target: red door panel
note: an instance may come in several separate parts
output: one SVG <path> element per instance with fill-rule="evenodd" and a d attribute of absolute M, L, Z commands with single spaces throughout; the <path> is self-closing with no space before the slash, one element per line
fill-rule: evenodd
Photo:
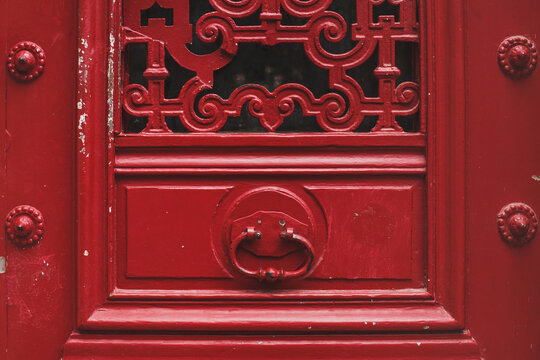
<path fill-rule="evenodd" d="M 540 85 L 537 70 L 527 77 L 517 80 L 503 74 L 497 63 L 486 61 L 496 47 L 507 37 L 518 35 L 525 36 L 537 44 L 539 27 L 535 14 L 540 10 L 540 4 L 533 2 L 517 6 L 504 2 L 486 13 L 478 4 L 469 4 L 470 17 L 476 19 L 469 22 L 467 41 L 469 45 L 468 81 L 470 102 L 467 113 L 469 120 L 468 170 L 470 177 L 467 194 L 468 199 L 469 217 L 475 219 L 468 229 L 470 259 L 467 271 L 470 284 L 468 295 L 470 309 L 468 315 L 472 332 L 481 345 L 481 350 L 487 359 L 520 358 L 538 358 L 540 354 L 538 343 L 540 327 L 536 321 L 540 298 L 540 288 L 538 284 L 540 249 L 537 238 L 524 246 L 512 247 L 501 241 L 496 229 L 492 227 L 494 217 L 507 203 L 524 202 L 536 211 L 540 205 L 539 181 L 535 180 L 538 170 L 538 163 L 534 147 L 538 143 L 535 116 L 539 109 L 539 105 L 534 94 Z M 499 19 L 498 26 L 479 26 L 484 22 Z M 488 119 L 492 119 L 486 128 L 481 125 Z M 494 106 L 482 106 L 480 102 L 488 103 Z M 486 174 L 492 179 L 487 181 Z"/>
<path fill-rule="evenodd" d="M 38 229 L 29 216 L 9 218 L 4 244 L 7 266 L 0 294 L 7 305 L 4 347 L 0 359 L 200 359 L 209 358 L 313 359 L 481 359 L 536 358 L 540 331 L 534 320 L 540 295 L 535 284 L 537 172 L 534 159 L 534 94 L 537 89 L 535 34 L 538 22 L 525 5 L 403 0 L 310 1 L 300 0 L 117 0 L 39 3 L 6 3 L 10 18 L 4 30 L 6 51 L 21 40 L 39 43 L 46 55 L 45 72 L 30 80 L 15 48 L 19 76 L 5 75 L 3 207 L 6 214 L 17 205 L 31 205 L 43 213 L 45 231 L 37 244 L 24 243 L 26 229 Z M 502 40 L 520 34 L 525 40 Z"/>
<path fill-rule="evenodd" d="M 2 107 L 2 210 L 5 217 L 15 206 L 30 205 L 40 210 L 45 218 L 45 239 L 38 246 L 22 249 L 2 237 L 9 271 L 2 275 L 7 291 L 7 300 L 3 302 L 7 315 L 7 337 L 3 337 L 7 347 L 0 357 L 11 359 L 57 359 L 61 357 L 62 347 L 74 326 L 75 295 L 75 265 L 73 261 L 75 246 L 75 188 L 73 166 L 76 158 L 74 136 L 75 128 L 73 120 L 75 99 L 76 49 L 76 4 L 72 2 L 59 2 L 37 1 L 30 2 L 2 1 L 2 33 L 7 39 L 3 44 L 4 56 L 2 64 L 6 61 L 9 50 L 21 41 L 31 41 L 40 45 L 46 53 L 47 61 L 45 72 L 36 81 L 22 82 L 9 75 L 3 64 L 2 87 L 5 91 L 6 105 Z"/>

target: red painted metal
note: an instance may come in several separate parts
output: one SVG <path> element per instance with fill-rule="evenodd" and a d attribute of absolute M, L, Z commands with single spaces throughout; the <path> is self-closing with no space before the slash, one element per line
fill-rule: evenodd
<path fill-rule="evenodd" d="M 503 240 L 512 245 L 523 245 L 529 242 L 535 237 L 538 227 L 538 219 L 533 209 L 528 205 L 521 203 L 512 203 L 501 209 L 497 218 L 497 223 L 499 230 L 499 232 Z"/>
<path fill-rule="evenodd" d="M 13 243 L 21 247 L 34 246 L 42 239 L 44 232 L 44 220 L 40 211 L 30 206 L 24 205 L 22 206 L 18 206 L 11 210 L 9 214 L 7 215 L 5 223 L 7 236 Z"/>
<path fill-rule="evenodd" d="M 342 16 L 328 9 L 332 0 L 306 2 L 291 0 L 270 1 L 254 0 L 236 2 L 224 0 L 211 0 L 210 4 L 215 11 L 207 13 L 196 21 L 195 34 L 202 42 L 213 43 L 221 39 L 220 47 L 208 55 L 195 55 L 185 46 L 192 43 L 189 2 L 161 1 L 160 5 L 174 14 L 173 25 L 167 25 L 163 19 L 149 19 L 148 24 L 142 25 L 141 13 L 156 2 L 151 0 L 130 1 L 123 5 L 124 24 L 122 35 L 122 45 L 145 44 L 148 50 L 147 66 L 144 75 L 149 87 L 131 83 L 124 88 L 122 101 L 124 110 L 129 114 L 138 117 L 148 117 L 148 122 L 143 132 L 170 132 L 165 120 L 165 116 L 179 116 L 184 126 L 192 132 L 219 131 L 230 117 L 239 116 L 244 104 L 248 104 L 249 112 L 268 131 L 275 131 L 292 112 L 297 102 L 305 116 L 315 116 L 320 127 L 326 131 L 351 131 L 356 129 L 366 115 L 378 115 L 379 119 L 372 131 L 403 131 L 394 118 L 398 115 L 411 115 L 418 111 L 420 100 L 420 85 L 414 82 L 404 82 L 395 86 L 401 72 L 396 65 L 395 43 L 399 41 L 418 42 L 420 29 L 416 17 L 416 0 L 389 1 L 399 8 L 398 16 L 374 16 L 375 8 L 384 2 L 380 0 L 357 2 L 357 21 L 353 24 L 347 24 Z M 213 88 L 213 72 L 228 65 L 238 52 L 238 43 L 259 43 L 270 46 L 282 43 L 301 43 L 309 59 L 317 66 L 328 70 L 330 92 L 319 98 L 315 97 L 310 89 L 297 83 L 288 83 L 270 91 L 263 86 L 251 84 L 236 89 L 227 100 L 215 94 L 203 94 Z M 170 75 L 165 65 L 165 48 L 179 65 L 195 72 L 196 76 L 186 82 L 177 99 L 166 99 L 164 93 L 165 81 Z M 379 96 L 374 98 L 366 97 L 360 84 L 345 72 L 364 63 L 378 49 L 378 67 L 372 72 L 379 82 Z M 337 42 L 347 36 L 351 25 L 351 40 L 358 44 L 346 53 L 334 54 L 325 49 L 321 42 L 322 37 L 329 42 Z M 307 21 L 305 25 L 282 25 L 283 16 L 282 11 Z M 260 25 L 239 26 L 235 20 L 249 17 L 259 11 Z"/>
<path fill-rule="evenodd" d="M 499 64 L 504 72 L 510 77 L 518 79 L 528 76 L 536 69 L 538 58 L 536 46 L 533 41 L 523 36 L 513 36 L 504 40 L 499 46 L 498 53 Z"/>
<path fill-rule="evenodd" d="M 466 215 L 470 220 L 467 229 L 468 249 L 468 263 L 466 272 L 469 284 L 467 294 L 467 318 L 471 332 L 480 345 L 480 349 L 485 359 L 534 359 L 540 357 L 540 325 L 534 319 L 540 317 L 536 310 L 540 308 L 540 287 L 534 285 L 540 281 L 540 247 L 537 238 L 523 247 L 512 247 L 501 241 L 496 224 L 497 214 L 507 204 L 521 202 L 536 210 L 540 209 L 539 182 L 534 179 L 540 174 L 536 157 L 538 142 L 537 119 L 536 115 L 540 110 L 540 104 L 533 94 L 540 89 L 540 78 L 537 71 L 520 81 L 504 76 L 495 60 L 497 47 L 508 35 L 523 34 L 533 41 L 540 30 L 536 15 L 540 10 L 540 3 L 535 1 L 519 4 L 502 1 L 497 7 L 486 10 L 485 4 L 468 2 L 469 19 L 465 32 L 468 45 L 467 78 L 467 158 L 467 210 Z M 490 27 L 485 24 L 491 21 L 497 21 L 498 26 Z"/>
<path fill-rule="evenodd" d="M 532 96 L 540 87 L 536 72 L 518 81 L 500 71 L 498 46 L 511 34 L 522 34 L 534 42 L 540 5 L 532 0 L 521 6 L 500 0 L 494 2 L 367 0 L 354 1 L 356 11 L 348 22 L 330 0 L 207 0 L 211 10 L 197 19 L 190 16 L 194 1 L 82 0 L 75 2 L 39 0 L 40 14 L 34 1 L 0 3 L 0 18 L 11 18 L 9 26 L 1 22 L 3 48 L 28 38 L 42 45 L 47 53 L 48 68 L 39 81 L 24 84 L 8 76 L 7 63 L 3 63 L 2 135 L 1 207 L 6 215 L 16 204 L 32 203 L 42 211 L 48 225 L 42 242 L 24 250 L 1 238 L 8 265 L 6 274 L 0 274 L 0 299 L 8 304 L 0 331 L 0 359 L 207 359 L 211 358 L 296 359 L 538 359 L 540 326 L 537 321 L 540 298 L 538 262 L 540 247 L 535 239 L 522 246 L 509 246 L 500 240 L 498 229 L 516 239 L 528 239 L 536 224 L 532 208 L 539 208 L 536 119 L 540 104 Z M 271 89 L 251 82 L 222 97 L 213 76 L 226 70 L 247 41 L 268 47 L 299 43 L 311 62 L 329 72 L 327 93 L 294 82 Z M 378 84 L 379 95 L 364 95 L 362 83 L 347 72 L 357 65 L 364 65 L 371 54 L 379 59 L 369 72 Z M 419 51 L 410 55 L 417 78 L 400 83 L 398 64 L 404 59 L 394 43 L 403 41 L 414 44 Z M 284 133 L 291 110 L 315 117 L 321 132 Z M 245 107 L 265 132 L 227 133 L 227 126 Z M 172 61 L 194 72 L 179 95 L 168 99 L 163 89 L 174 79 Z M 134 49 L 148 49 L 143 81 L 130 77 L 129 65 Z M 417 115 L 418 127 L 408 134 L 396 122 L 396 115 Z M 327 45 L 343 38 L 353 40 L 353 47 L 341 54 L 329 52 Z M 131 134 L 125 126 L 134 116 L 149 117 L 146 128 Z M 516 66 L 532 60 L 520 47 L 504 58 Z M 217 46 L 206 55 L 191 51 L 194 38 Z M 174 133 L 165 120 L 177 115 L 187 131 Z M 379 117 L 371 132 L 355 132 L 372 114 Z M 141 14 L 151 8 L 159 8 L 157 17 L 141 23 Z M 515 204 L 509 211 L 496 215 L 505 204 Z"/>
<path fill-rule="evenodd" d="M 0 143 L 4 151 L 0 151 L 0 163 L 6 164 L 7 156 L 6 145 L 7 137 L 5 137 L 7 121 L 6 117 L 7 103 L 7 86 L 0 86 L 0 132 L 1 136 Z M 6 54 L 8 50 L 8 26 L 7 1 L 0 3 L 0 48 Z M 0 342 L 0 359 L 5 360 L 6 356 L 5 354 L 8 347 L 8 338 L 7 334 L 8 322 L 8 311 L 3 308 L 0 312 Z M 7 175 L 6 170 L 7 166 L 3 166 L 0 170 L 0 207 L 0 214 L 6 214 L 10 210 L 8 205 L 5 200 L 7 193 Z M 8 295 L 7 290 L 7 280 L 5 274 L 0 274 L 0 304 L 7 304 Z M 5 260 L 7 255 L 7 241 L 6 237 L 1 235 L 4 231 L 0 231 L 0 257 L 4 258 L 4 265 L 6 264 Z M 7 63 L 0 60 L 0 84 L 6 84 L 7 78 Z"/>
<path fill-rule="evenodd" d="M 295 241 L 302 245 L 306 251 L 306 261 L 295 270 L 285 270 L 282 268 L 277 269 L 273 267 L 263 268 L 261 265 L 258 269 L 252 270 L 247 269 L 240 264 L 236 254 L 241 243 L 246 240 L 251 242 L 262 239 L 262 233 L 257 231 L 254 227 L 250 227 L 232 240 L 230 244 L 229 255 L 232 265 L 243 275 L 263 281 L 274 282 L 278 280 L 292 279 L 305 276 L 311 269 L 315 256 L 313 247 L 307 239 L 301 235 L 295 234 L 293 228 L 288 228 L 279 234 L 281 239 L 288 242 Z"/>
<path fill-rule="evenodd" d="M 38 45 L 29 41 L 23 41 L 18 43 L 9 51 L 7 60 L 8 64 L 7 66 L 10 74 L 15 78 L 21 81 L 31 81 L 40 77 L 44 70 L 46 62 L 46 58 L 44 50 Z"/>
<path fill-rule="evenodd" d="M 75 299 L 75 265 L 73 261 L 75 246 L 75 204 L 74 167 L 76 156 L 74 146 L 75 81 L 77 72 L 76 49 L 76 10 L 74 2 L 63 2 L 39 0 L 30 2 L 2 1 L 0 7 L 0 28 L 5 39 L 3 43 L 2 78 L 0 135 L 2 166 L 0 173 L 2 219 L 19 204 L 30 204 L 41 211 L 45 220 L 46 231 L 42 240 L 37 245 L 22 249 L 7 240 L 5 228 L 1 232 L 2 256 L 6 257 L 7 266 L 6 273 L 0 275 L 8 296 L 3 299 L 2 326 L 8 328 L 7 334 L 0 332 L 3 348 L 0 352 L 0 359 L 61 359 L 63 345 L 74 327 Z M 9 75 L 6 60 L 12 45 L 27 39 L 39 44 L 47 54 L 47 68 L 37 81 L 22 82 Z"/>

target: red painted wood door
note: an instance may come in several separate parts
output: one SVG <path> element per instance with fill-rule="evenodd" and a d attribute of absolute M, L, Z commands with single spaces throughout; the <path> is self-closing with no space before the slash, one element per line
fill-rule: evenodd
<path fill-rule="evenodd" d="M 539 5 L 535 0 L 523 0 L 519 6 L 507 1 L 443 2 L 428 0 L 236 0 L 163 0 L 81 1 L 1 2 L 1 39 L 7 62 L 2 62 L 2 208 L 7 217 L 0 261 L 1 298 L 7 309 L 0 316 L 1 359 L 314 359 L 538 359 L 540 331 L 539 245 L 536 235 L 540 169 L 536 155 L 539 76 L 535 71 Z"/>

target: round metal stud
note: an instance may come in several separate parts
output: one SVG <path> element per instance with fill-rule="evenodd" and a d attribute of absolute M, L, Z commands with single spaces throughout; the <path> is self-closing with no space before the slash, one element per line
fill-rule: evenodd
<path fill-rule="evenodd" d="M 44 220 L 40 211 L 29 205 L 24 205 L 16 207 L 10 211 L 5 220 L 7 237 L 11 241 L 16 245 L 20 247 L 27 247 L 35 245 L 42 239 L 44 231 Z"/>
<path fill-rule="evenodd" d="M 31 81 L 37 79 L 43 72 L 45 67 L 46 61 L 45 53 L 39 45 L 29 41 L 24 41 L 16 44 L 8 53 L 7 64 L 8 72 L 15 78 L 21 81 Z"/>
<path fill-rule="evenodd" d="M 535 46 L 534 42 L 523 36 L 513 36 L 505 39 L 500 45 L 498 51 L 498 61 L 501 68 L 507 75 L 513 78 L 518 79 L 528 76 L 535 70 L 538 58 L 536 46 Z"/>
<path fill-rule="evenodd" d="M 525 244 L 532 240 L 537 232 L 538 224 L 537 216 L 531 207 L 522 203 L 513 203 L 504 207 L 498 214 L 497 221 L 498 229 L 502 239 L 510 245 L 520 246 Z"/>

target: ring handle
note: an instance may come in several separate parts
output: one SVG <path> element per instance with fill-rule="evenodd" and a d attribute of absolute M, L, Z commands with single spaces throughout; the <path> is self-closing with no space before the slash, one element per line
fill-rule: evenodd
<path fill-rule="evenodd" d="M 280 238 L 284 240 L 294 241 L 305 247 L 307 255 L 306 260 L 297 270 L 287 270 L 270 267 L 264 269 L 260 266 L 259 269 L 251 270 L 246 268 L 240 264 L 237 258 L 237 250 L 240 244 L 246 240 L 257 240 L 262 238 L 262 233 L 253 227 L 249 227 L 231 241 L 229 248 L 229 257 L 234 268 L 247 277 L 254 278 L 260 282 L 264 281 L 271 282 L 288 279 L 298 278 L 304 276 L 310 271 L 315 257 L 313 247 L 309 241 L 303 236 L 295 233 L 293 228 L 288 228 L 284 231 L 280 233 Z"/>

